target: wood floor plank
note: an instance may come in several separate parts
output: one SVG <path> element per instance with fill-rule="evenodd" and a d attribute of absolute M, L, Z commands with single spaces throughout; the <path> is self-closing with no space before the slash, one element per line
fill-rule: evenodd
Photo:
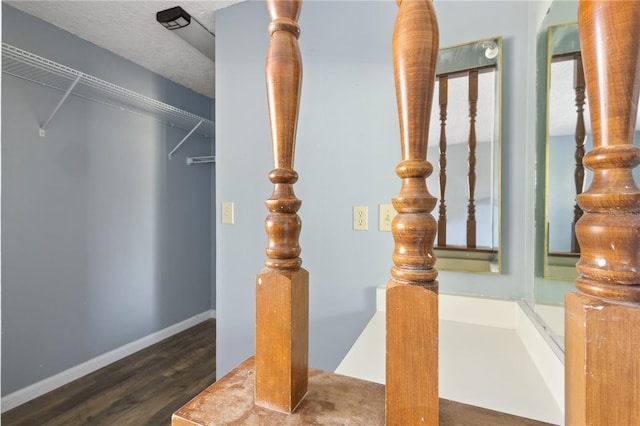
<path fill-rule="evenodd" d="M 3 425 L 14 426 L 46 425 L 51 426 L 86 425 L 170 425 L 171 414 L 209 385 L 215 381 L 215 320 L 211 319 L 127 357 L 88 375 L 2 414 L 1 421 Z"/>

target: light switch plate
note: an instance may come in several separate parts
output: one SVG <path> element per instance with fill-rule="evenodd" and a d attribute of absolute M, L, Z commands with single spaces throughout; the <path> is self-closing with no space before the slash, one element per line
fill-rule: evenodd
<path fill-rule="evenodd" d="M 391 231 L 391 224 L 393 219 L 397 213 L 392 204 L 379 204 L 379 231 L 385 232 L 386 231 Z"/>
<path fill-rule="evenodd" d="M 222 224 L 234 224 L 234 203 L 232 202 L 222 202 L 221 211 L 221 220 Z"/>

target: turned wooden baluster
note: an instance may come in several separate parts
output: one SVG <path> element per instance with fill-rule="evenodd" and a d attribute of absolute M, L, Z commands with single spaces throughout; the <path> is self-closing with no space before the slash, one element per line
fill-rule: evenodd
<path fill-rule="evenodd" d="M 446 131 L 447 106 L 448 102 L 448 75 L 442 75 L 438 77 L 439 85 L 440 124 L 440 131 L 439 150 L 440 154 L 439 159 L 439 180 L 440 198 L 437 236 L 438 246 L 443 247 L 447 245 L 446 227 L 447 223 L 445 195 L 447 178 L 446 173 L 447 160 L 446 155 L 447 146 Z"/>
<path fill-rule="evenodd" d="M 469 199 L 467 211 L 466 242 L 467 248 L 476 248 L 476 228 L 475 205 L 476 167 L 476 146 L 477 146 L 475 125 L 477 112 L 478 88 L 478 69 L 469 71 L 469 92 L 468 96 L 469 106 L 469 116 L 470 122 L 468 142 L 468 183 Z"/>
<path fill-rule="evenodd" d="M 438 425 L 438 287 L 433 246 L 437 225 L 431 213 L 437 200 L 428 192 L 425 179 L 432 171 L 432 166 L 426 161 L 428 128 L 435 78 L 435 68 L 438 51 L 438 27 L 432 2 L 428 0 L 398 0 L 399 9 L 393 36 L 393 60 L 401 139 L 402 162 L 395 169 L 402 182 L 401 191 L 392 202 L 398 213 L 391 225 L 395 244 L 391 277 L 387 286 L 386 425 Z"/>
<path fill-rule="evenodd" d="M 301 204 L 294 194 L 293 186 L 298 177 L 293 168 L 295 140 L 302 76 L 302 62 L 297 40 L 299 33 L 298 19 L 302 1 L 288 1 L 266 0 L 271 20 L 269 31 L 271 38 L 266 61 L 266 73 L 267 93 L 273 149 L 274 168 L 268 176 L 274 187 L 273 195 L 265 203 L 269 212 L 265 222 L 268 241 L 266 252 L 265 268 L 256 278 L 256 311 L 255 400 L 257 405 L 291 414 L 307 393 L 308 375 L 308 272 L 301 268 L 299 237 L 302 222 L 297 214 Z"/>
<path fill-rule="evenodd" d="M 583 193 L 585 171 L 584 173 L 583 159 L 585 152 L 585 144 L 586 132 L 584 120 L 585 90 L 585 83 L 582 59 L 580 55 L 576 55 L 574 62 L 574 80 L 575 102 L 577 110 L 577 115 L 575 135 L 576 148 L 575 149 L 575 165 L 574 178 L 576 191 L 576 195 Z M 574 206 L 574 215 L 571 232 L 571 252 L 576 253 L 580 253 L 580 248 L 575 233 L 575 225 L 583 214 L 582 210 L 578 204 L 576 198 L 576 203 Z"/>
<path fill-rule="evenodd" d="M 584 214 L 575 227 L 581 250 L 581 257 L 577 265 L 580 276 L 575 282 L 578 292 L 566 295 L 566 424 L 571 425 L 637 425 L 640 417 L 640 194 L 632 175 L 632 169 L 640 163 L 640 149 L 632 144 L 640 87 L 640 1 L 580 1 L 578 11 L 579 30 L 590 110 L 594 149 L 584 156 L 584 165 L 594 171 L 593 180 L 587 191 L 577 197 Z"/>

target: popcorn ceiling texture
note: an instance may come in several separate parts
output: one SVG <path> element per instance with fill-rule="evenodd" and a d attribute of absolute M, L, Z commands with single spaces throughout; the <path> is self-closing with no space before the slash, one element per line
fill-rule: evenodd
<path fill-rule="evenodd" d="M 239 0 L 228 1 L 35 1 L 6 1 L 9 5 L 50 23 L 100 47 L 110 51 L 173 81 L 211 98 L 215 97 L 214 89 L 215 67 L 213 62 L 181 38 L 167 30 L 155 21 L 156 12 L 179 5 L 183 8 L 211 32 L 214 33 L 214 15 L 216 10 L 239 2 Z"/>

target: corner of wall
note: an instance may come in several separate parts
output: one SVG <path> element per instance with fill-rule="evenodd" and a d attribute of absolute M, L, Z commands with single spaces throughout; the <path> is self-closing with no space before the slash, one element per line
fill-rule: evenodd
<path fill-rule="evenodd" d="M 527 304 L 523 302 L 518 302 L 516 331 L 525 346 L 557 404 L 564 411 L 564 395 L 565 391 L 564 376 L 564 355 L 562 351 L 543 329 L 536 319 L 535 313 L 531 310 Z"/>

